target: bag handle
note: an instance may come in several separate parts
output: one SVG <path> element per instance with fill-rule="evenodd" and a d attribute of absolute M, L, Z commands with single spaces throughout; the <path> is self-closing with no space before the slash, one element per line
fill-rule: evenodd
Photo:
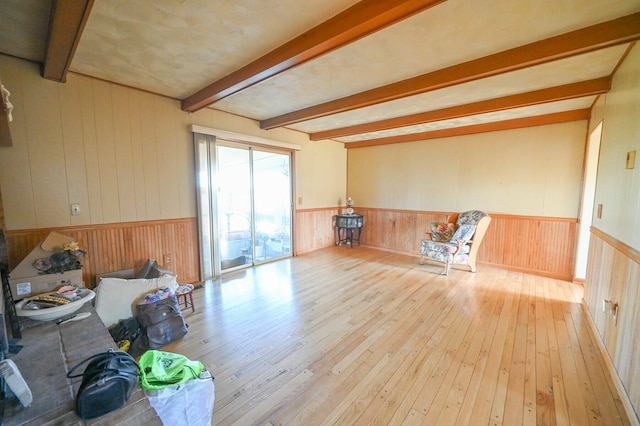
<path fill-rule="evenodd" d="M 124 358 L 129 361 L 136 365 L 139 371 L 140 370 L 139 366 L 131 355 L 125 352 L 121 351 L 115 351 L 112 349 L 110 349 L 106 352 L 98 353 L 91 356 L 85 359 L 73 367 L 67 372 L 66 377 L 69 378 L 75 378 L 83 376 L 83 373 L 72 375 L 79 367 L 88 362 L 95 359 L 107 356 L 107 358 L 112 355 L 117 358 Z"/>

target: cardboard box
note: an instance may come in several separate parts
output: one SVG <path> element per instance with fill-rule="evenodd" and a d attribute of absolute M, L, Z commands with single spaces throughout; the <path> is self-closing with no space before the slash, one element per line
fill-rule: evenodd
<path fill-rule="evenodd" d="M 50 292 L 64 285 L 73 285 L 79 287 L 84 287 L 82 276 L 82 270 L 75 270 L 71 271 L 67 271 L 61 274 L 51 274 L 37 275 L 26 277 L 12 278 L 10 273 L 9 282 L 12 294 L 14 300 L 18 300 L 43 293 Z"/>
<path fill-rule="evenodd" d="M 9 273 L 9 283 L 14 301 L 35 295 L 52 291 L 64 285 L 74 285 L 78 287 L 84 287 L 81 269 L 77 270 L 67 271 L 61 274 L 41 274 L 32 264 L 38 259 L 51 256 L 56 250 L 66 244 L 74 241 L 72 237 L 52 232 L 37 246 L 32 250 L 28 256 Z"/>

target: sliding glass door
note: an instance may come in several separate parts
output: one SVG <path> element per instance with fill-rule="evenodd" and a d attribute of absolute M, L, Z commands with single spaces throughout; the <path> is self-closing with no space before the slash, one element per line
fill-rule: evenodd
<path fill-rule="evenodd" d="M 203 279 L 209 279 L 224 271 L 236 269 L 291 255 L 292 197 L 291 168 L 291 156 L 289 152 L 278 152 L 230 142 L 220 141 L 205 135 L 195 135 L 199 175 L 199 211 L 202 252 Z"/>
<path fill-rule="evenodd" d="M 291 225 L 292 203 L 292 192 L 290 172 L 290 155 L 279 153 L 254 150 L 252 154 L 253 175 L 255 232 L 254 239 L 254 257 L 257 261 L 273 259 L 291 254 Z"/>
<path fill-rule="evenodd" d="M 252 192 L 250 159 L 251 151 L 247 148 L 236 148 L 218 145 L 216 149 L 217 155 L 217 163 L 218 193 L 217 198 L 218 206 L 217 225 L 221 270 L 224 270 L 251 263 L 253 219 L 252 208 Z"/>

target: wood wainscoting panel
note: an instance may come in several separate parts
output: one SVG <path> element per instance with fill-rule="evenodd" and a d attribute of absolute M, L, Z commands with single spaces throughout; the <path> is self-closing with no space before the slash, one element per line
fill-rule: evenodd
<path fill-rule="evenodd" d="M 491 214 L 492 221 L 481 247 L 478 258 L 480 262 L 492 264 L 566 280 L 570 280 L 573 272 L 577 226 L 576 219 Z"/>
<path fill-rule="evenodd" d="M 79 244 L 82 249 L 87 251 L 87 255 L 83 260 L 83 279 L 87 287 L 93 288 L 95 275 L 108 272 L 139 267 L 149 258 L 156 259 L 160 264 L 178 275 L 178 281 L 182 283 L 200 282 L 198 227 L 196 218 L 175 219 L 78 226 L 7 231 L 6 235 L 10 270 L 16 266 L 51 232 L 56 232 L 73 237 Z M 164 259 L 166 255 L 170 255 L 170 263 L 165 265 Z"/>
<path fill-rule="evenodd" d="M 447 221 L 449 213 L 400 210 L 392 210 L 366 208 L 357 210 L 357 212 L 365 217 L 361 242 L 365 245 L 403 252 L 415 253 L 419 250 L 422 239 L 426 238 L 426 232 L 430 230 L 430 222 Z"/>
<path fill-rule="evenodd" d="M 590 316 L 590 324 L 598 338 L 612 376 L 618 379 L 617 386 L 620 393 L 625 394 L 629 399 L 625 401 L 627 413 L 638 422 L 638 412 L 640 412 L 640 357 L 636 354 L 640 344 L 640 252 L 592 227 L 586 278 L 584 286 L 584 304 Z M 617 317 L 604 312 L 602 300 L 610 300 L 618 305 Z"/>
<path fill-rule="evenodd" d="M 491 214 L 492 220 L 479 252 L 478 262 L 565 280 L 571 280 L 573 272 L 577 222 L 575 218 L 558 218 L 496 214 Z M 425 233 L 429 231 L 431 222 L 446 221 L 453 212 L 437 212 L 383 209 L 375 208 L 357 208 L 356 213 L 364 215 L 364 224 L 361 241 L 365 245 L 394 251 L 418 254 L 421 240 L 426 237 Z"/>
<path fill-rule="evenodd" d="M 295 240 L 294 249 L 296 254 L 302 253 L 334 245 L 336 240 L 335 231 L 335 217 L 339 210 L 336 206 L 332 208 L 326 208 L 297 210 L 295 217 L 294 240 Z"/>

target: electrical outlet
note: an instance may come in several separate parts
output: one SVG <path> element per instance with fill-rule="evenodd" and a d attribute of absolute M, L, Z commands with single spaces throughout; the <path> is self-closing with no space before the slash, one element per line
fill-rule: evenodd
<path fill-rule="evenodd" d="M 76 216 L 81 214 L 80 207 L 80 205 L 75 203 L 70 205 L 71 214 L 72 216 Z"/>
<path fill-rule="evenodd" d="M 166 266 L 170 265 L 171 263 L 171 254 L 164 254 L 163 257 L 163 265 Z"/>
<path fill-rule="evenodd" d="M 609 300 L 603 299 L 603 313 L 607 315 L 613 316 L 614 322 L 617 326 L 617 320 L 619 309 L 619 305 L 615 302 Z"/>

